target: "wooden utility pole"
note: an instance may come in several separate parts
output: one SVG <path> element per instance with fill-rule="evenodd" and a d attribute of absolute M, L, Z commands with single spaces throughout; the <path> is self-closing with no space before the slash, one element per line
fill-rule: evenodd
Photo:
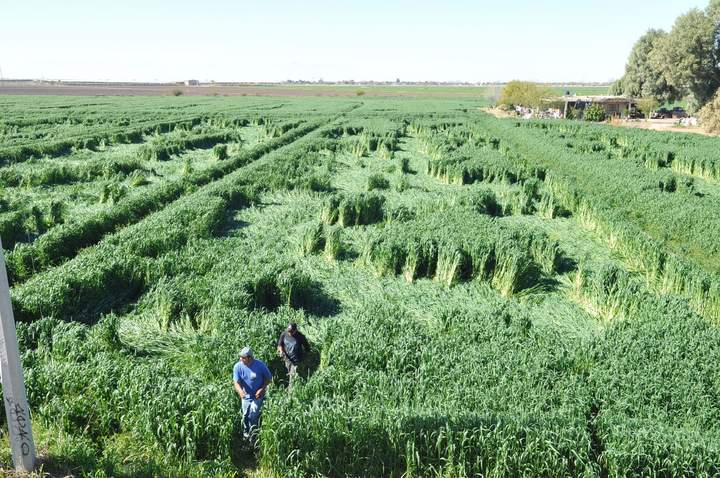
<path fill-rule="evenodd" d="M 23 471 L 33 471 L 36 452 L 32 432 L 29 409 L 21 363 L 19 356 L 17 337 L 9 290 L 9 286 L 2 244 L 0 240 L 0 367 L 3 396 L 9 432 L 10 443 L 13 462 L 16 470 Z"/>

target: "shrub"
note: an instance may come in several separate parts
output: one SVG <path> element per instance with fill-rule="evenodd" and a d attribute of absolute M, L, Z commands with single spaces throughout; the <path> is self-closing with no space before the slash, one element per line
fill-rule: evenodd
<path fill-rule="evenodd" d="M 698 113 L 699 121 L 701 125 L 707 132 L 711 133 L 720 134 L 720 90 L 718 90 L 711 101 L 706 104 Z"/>
<path fill-rule="evenodd" d="M 649 118 L 651 113 L 656 110 L 659 106 L 659 102 L 653 97 L 646 97 L 640 99 L 636 102 L 638 110 L 644 114 L 646 118 Z"/>
<path fill-rule="evenodd" d="M 597 122 L 601 122 L 605 120 L 606 116 L 605 111 L 601 105 L 595 103 L 587 107 L 584 114 L 584 120 L 588 121 Z"/>

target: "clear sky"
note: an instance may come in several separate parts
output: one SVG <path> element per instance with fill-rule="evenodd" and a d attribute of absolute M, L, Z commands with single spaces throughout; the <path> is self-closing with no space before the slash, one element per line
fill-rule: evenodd
<path fill-rule="evenodd" d="M 344 80 L 479 81 L 522 79 L 540 81 L 606 81 L 621 76 L 631 46 L 648 28 L 670 29 L 676 17 L 694 7 L 704 8 L 708 0 L 445 0 L 367 0 L 352 2 L 305 0 L 206 0 L 165 2 L 148 0 L 0 0 L 0 68 L 4 78 L 32 78 L 131 81 L 165 81 L 189 79 L 224 81 Z"/>

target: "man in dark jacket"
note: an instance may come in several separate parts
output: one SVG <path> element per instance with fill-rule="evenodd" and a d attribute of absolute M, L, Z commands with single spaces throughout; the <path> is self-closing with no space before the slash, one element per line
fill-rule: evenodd
<path fill-rule="evenodd" d="M 306 356 L 310 349 L 309 344 L 306 338 L 298 329 L 296 323 L 290 323 L 285 331 L 280 335 L 277 345 L 278 354 L 283 358 L 289 377 L 289 386 L 292 386 L 292 382 L 298 372 L 298 367 Z"/>

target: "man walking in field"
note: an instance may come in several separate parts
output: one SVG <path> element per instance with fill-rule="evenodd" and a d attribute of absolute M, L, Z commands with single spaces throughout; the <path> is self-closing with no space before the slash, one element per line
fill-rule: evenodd
<path fill-rule="evenodd" d="M 257 430 L 267 387 L 272 379 L 272 374 L 265 363 L 253 357 L 253 353 L 250 347 L 244 347 L 240 353 L 240 361 L 234 365 L 233 372 L 234 387 L 241 399 L 243 418 L 243 432 L 244 438 L 254 441 Z"/>
<path fill-rule="evenodd" d="M 292 383 L 298 373 L 298 368 L 310 349 L 309 344 L 305 336 L 298 329 L 296 323 L 290 323 L 285 331 L 281 332 L 277 345 L 278 353 L 283 359 L 288 372 L 289 380 L 289 387 L 292 387 Z"/>

